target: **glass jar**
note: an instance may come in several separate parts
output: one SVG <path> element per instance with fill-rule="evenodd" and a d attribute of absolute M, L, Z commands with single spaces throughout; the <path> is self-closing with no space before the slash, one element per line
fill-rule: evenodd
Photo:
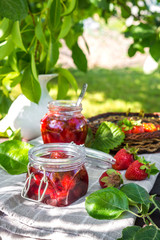
<path fill-rule="evenodd" d="M 85 195 L 88 189 L 88 175 L 87 171 L 85 167 L 85 150 L 84 146 L 80 146 L 73 143 L 56 143 L 54 144 L 43 144 L 32 148 L 29 152 L 29 157 L 28 172 L 26 180 L 25 185 L 22 191 L 22 197 L 26 198 L 30 200 L 41 202 L 54 206 L 60 207 L 69 205 Z"/>
<path fill-rule="evenodd" d="M 87 121 L 80 111 L 82 111 L 82 107 L 81 103 L 80 106 L 76 106 L 76 101 L 66 100 L 58 100 L 51 102 L 47 105 L 49 110 L 46 114 L 41 120 L 41 130 L 42 138 L 44 143 L 56 143 L 61 142 L 68 143 L 73 141 L 74 142 L 79 145 L 80 144 L 84 144 L 87 134 L 88 127 L 87 126 Z"/>

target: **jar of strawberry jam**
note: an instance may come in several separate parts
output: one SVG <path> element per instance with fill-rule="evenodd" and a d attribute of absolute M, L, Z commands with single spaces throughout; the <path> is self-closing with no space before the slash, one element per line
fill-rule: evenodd
<path fill-rule="evenodd" d="M 60 207 L 69 205 L 77 200 L 86 194 L 88 187 L 88 175 L 87 171 L 85 167 L 85 149 L 83 146 L 72 143 L 56 143 L 52 144 L 44 144 L 40 145 L 29 150 L 29 158 L 28 171 L 26 181 L 21 196 L 33 201 L 40 202 L 54 206 Z"/>
<path fill-rule="evenodd" d="M 87 134 L 87 121 L 80 111 L 82 111 L 82 107 L 81 103 L 80 106 L 76 106 L 76 101 L 66 100 L 55 100 L 57 101 L 50 102 L 48 105 L 48 110 L 49 110 L 46 114 L 41 120 L 41 132 L 44 144 L 45 143 L 56 143 L 61 142 L 68 143 L 73 141 L 74 142 L 79 145 L 80 144 L 84 144 Z"/>

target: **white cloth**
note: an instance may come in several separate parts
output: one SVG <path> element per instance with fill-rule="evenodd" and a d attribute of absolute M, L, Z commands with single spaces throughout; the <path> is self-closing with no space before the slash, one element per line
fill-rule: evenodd
<path fill-rule="evenodd" d="M 104 169 L 96 167 L 90 163 L 86 164 L 89 176 L 89 188 L 86 195 L 71 205 L 66 207 L 54 207 L 40 203 L 36 203 L 23 199 L 20 195 L 25 179 L 25 174 L 17 175 L 10 175 L 0 169 L 0 239 L 4 240 L 11 239 L 22 239 L 26 240 L 31 239 L 37 239 L 72 240 L 70 239 L 79 240 L 115 240 L 121 236 L 123 228 L 134 225 L 136 217 L 128 213 L 123 214 L 123 217 L 116 220 L 96 220 L 88 215 L 85 209 L 85 197 L 100 188 L 98 180 Z M 143 187 L 149 192 L 152 188 L 156 179 L 157 175 L 155 176 L 151 176 L 148 180 L 135 182 Z M 144 154 L 145 159 L 155 163 L 159 170 L 160 168 L 160 153 L 156 153 L 154 154 Z M 124 178 L 124 183 L 130 182 Z M 123 177 L 126 171 L 122 171 Z"/>

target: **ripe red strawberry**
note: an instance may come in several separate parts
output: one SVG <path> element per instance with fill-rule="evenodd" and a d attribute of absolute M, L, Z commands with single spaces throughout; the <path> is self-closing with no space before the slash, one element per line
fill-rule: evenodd
<path fill-rule="evenodd" d="M 128 168 L 125 174 L 125 177 L 129 180 L 138 180 L 138 181 L 146 179 L 147 177 L 149 178 L 151 174 L 154 175 L 158 173 L 159 171 L 155 166 L 155 164 L 148 164 L 151 163 L 147 161 L 143 158 L 139 158 L 139 159 L 133 162 Z"/>
<path fill-rule="evenodd" d="M 134 126 L 132 130 L 131 129 L 131 133 L 135 134 L 140 133 L 144 133 L 145 130 L 144 130 L 143 126 Z"/>
<path fill-rule="evenodd" d="M 150 123 L 143 123 L 142 125 L 144 129 L 145 132 L 153 132 L 157 130 L 156 126 L 154 125 L 156 124 Z"/>
<path fill-rule="evenodd" d="M 138 149 L 136 150 L 135 148 L 131 148 L 129 149 L 127 145 L 125 148 L 123 148 L 117 152 L 115 156 L 114 157 L 116 160 L 115 164 L 112 165 L 113 168 L 117 170 L 126 170 L 129 166 L 137 157 L 136 152 L 137 154 Z"/>
<path fill-rule="evenodd" d="M 99 179 L 99 183 L 102 188 L 111 187 L 118 187 L 123 183 L 123 179 L 120 172 L 113 169 L 109 169 L 107 170 L 103 173 Z"/>

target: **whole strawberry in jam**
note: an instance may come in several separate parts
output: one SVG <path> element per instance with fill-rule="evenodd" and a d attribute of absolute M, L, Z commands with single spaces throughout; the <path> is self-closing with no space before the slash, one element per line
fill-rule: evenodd
<path fill-rule="evenodd" d="M 143 180 L 150 177 L 150 175 L 154 175 L 158 173 L 159 171 L 155 166 L 155 164 L 149 164 L 151 163 L 147 161 L 143 158 L 139 158 L 139 159 L 133 162 L 128 168 L 125 174 L 125 177 L 129 180 L 139 180 L 137 181 Z"/>
<path fill-rule="evenodd" d="M 107 170 L 103 173 L 99 179 L 99 183 L 102 188 L 111 187 L 119 187 L 123 182 L 123 180 L 120 172 L 113 169 L 109 169 Z"/>
<path fill-rule="evenodd" d="M 135 148 L 131 148 L 129 149 L 127 145 L 126 147 L 125 147 L 118 151 L 114 157 L 116 160 L 116 161 L 112 166 L 114 169 L 119 170 L 123 170 L 127 169 L 132 162 L 137 158 L 137 155 L 136 154 L 138 149 L 136 150 Z"/>

